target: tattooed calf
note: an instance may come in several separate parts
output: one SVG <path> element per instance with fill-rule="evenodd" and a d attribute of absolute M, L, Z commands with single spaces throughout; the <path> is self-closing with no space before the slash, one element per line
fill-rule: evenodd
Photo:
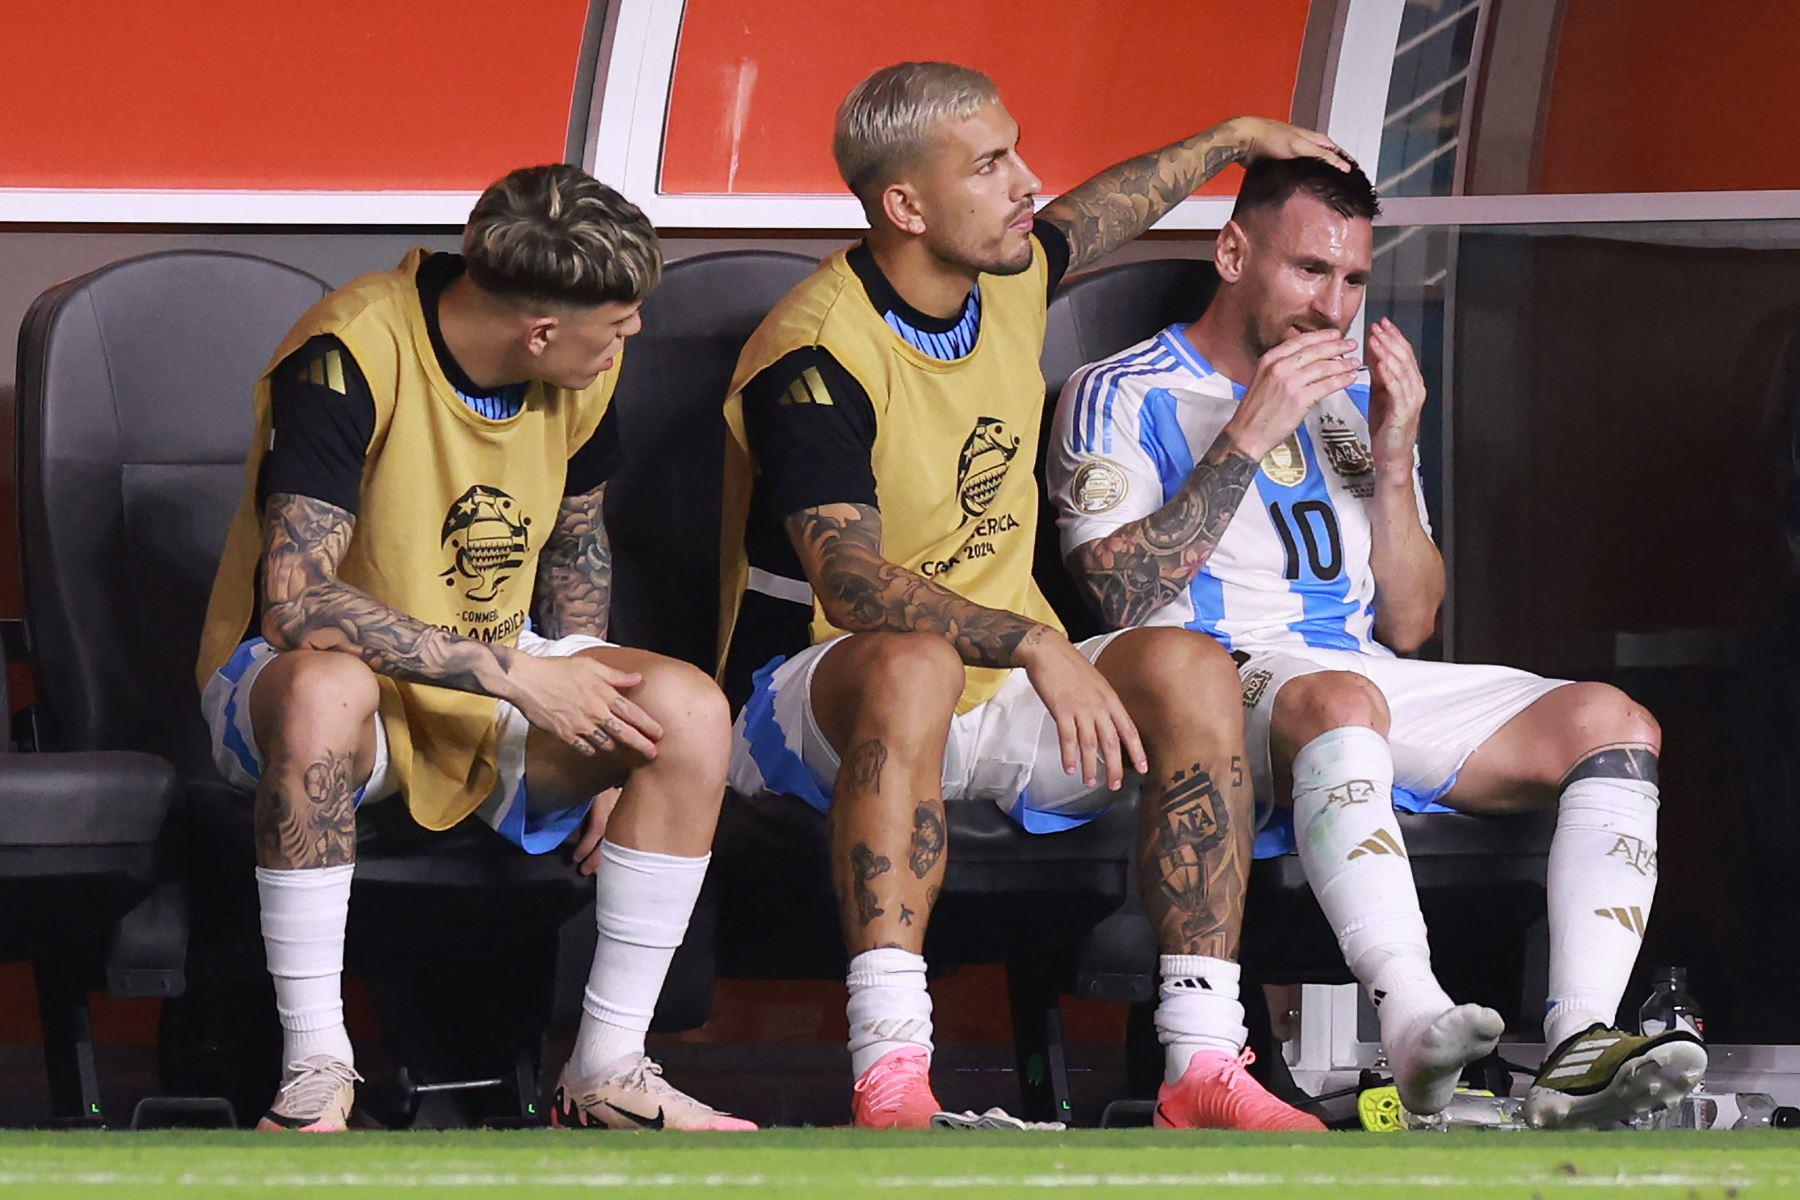
<path fill-rule="evenodd" d="M 1139 860 L 1153 916 L 1159 923 L 1165 952 L 1194 953 L 1199 943 L 1224 936 L 1228 943 L 1234 940 L 1233 917 L 1241 910 L 1244 867 L 1225 845 L 1231 832 L 1227 803 L 1208 772 L 1198 763 L 1173 775 L 1170 784 L 1147 813 Z"/>
<path fill-rule="evenodd" d="M 943 800 L 933 797 L 920 802 L 915 811 L 914 824 L 909 855 L 909 867 L 916 878 L 923 879 L 930 873 L 943 855 L 946 843 L 946 833 L 943 818 Z"/>
<path fill-rule="evenodd" d="M 885 910 L 879 906 L 874 892 L 869 885 L 869 881 L 889 871 L 892 865 L 887 857 L 874 854 L 866 843 L 859 843 L 851 850 L 850 863 L 859 922 L 866 927 L 876 918 L 884 914 Z"/>

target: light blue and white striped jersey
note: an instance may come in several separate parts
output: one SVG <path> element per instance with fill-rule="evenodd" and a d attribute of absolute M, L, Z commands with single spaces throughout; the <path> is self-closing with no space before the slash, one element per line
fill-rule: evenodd
<path fill-rule="evenodd" d="M 1207 632 L 1229 649 L 1253 650 L 1295 645 L 1390 654 L 1373 639 L 1375 584 L 1371 567 L 1371 526 L 1367 508 L 1374 480 L 1367 419 L 1369 399 L 1366 381 L 1322 400 L 1289 439 L 1268 454 L 1219 544 L 1185 592 L 1149 618 L 1147 624 L 1178 625 Z M 1136 346 L 1075 372 L 1060 395 L 1048 465 L 1048 483 L 1058 506 L 1064 557 L 1076 548 L 1159 509 L 1174 496 L 1234 413 L 1245 389 L 1212 368 L 1175 324 Z M 1415 467 L 1415 489 L 1421 522 L 1430 529 Z"/>

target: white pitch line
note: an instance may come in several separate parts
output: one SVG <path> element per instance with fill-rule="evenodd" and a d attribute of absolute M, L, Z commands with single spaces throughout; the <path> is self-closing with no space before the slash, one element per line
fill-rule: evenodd
<path fill-rule="evenodd" d="M 887 1190 L 962 1190 L 1006 1187 L 1049 1191 L 1076 1188 L 1175 1188 L 1179 1187 L 1332 1189 L 1350 1186 L 1439 1189 L 1486 1187 L 1626 1189 L 1649 1187 L 1724 1187 L 1787 1186 L 1797 1181 L 1793 1176 L 1755 1177 L 1743 1174 L 1700 1174 L 1689 1171 L 1560 1176 L 1555 1174 L 1466 1177 L 1441 1174 L 1331 1175 L 1314 1173 L 1294 1175 L 1229 1171 L 1211 1173 L 1002 1175 L 882 1176 L 863 1181 L 864 1185 Z M 0 1186 L 99 1186 L 125 1188 L 165 1187 L 239 1189 L 330 1187 L 404 1189 L 541 1188 L 640 1189 L 747 1187 L 823 1188 L 841 1185 L 841 1177 L 719 1173 L 433 1172 L 414 1174 L 376 1174 L 353 1172 L 289 1172 L 258 1175 L 149 1174 L 106 1171 L 0 1171 Z"/>

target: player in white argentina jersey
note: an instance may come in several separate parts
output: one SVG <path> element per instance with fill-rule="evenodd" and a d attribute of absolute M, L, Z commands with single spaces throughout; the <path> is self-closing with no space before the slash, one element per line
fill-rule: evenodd
<path fill-rule="evenodd" d="M 1353 972 L 1371 995 L 1403 1103 L 1417 1114 L 1443 1110 L 1465 1066 L 1492 1050 L 1503 1026 L 1491 1009 L 1453 1003 L 1436 980 L 1395 807 L 1493 813 L 1557 806 L 1548 873 L 1550 961 L 1545 1060 L 1526 1098 L 1526 1118 L 1537 1127 L 1601 1124 L 1676 1102 L 1697 1083 L 1707 1060 L 1696 1038 L 1679 1033 L 1641 1039 L 1613 1026 L 1655 893 L 1660 730 L 1648 712 L 1611 686 L 1540 678 L 1511 668 L 1403 659 L 1433 633 L 1445 575 L 1425 514 L 1417 462 L 1418 422 L 1427 394 L 1410 345 L 1390 320 L 1369 326 L 1366 377 L 1347 331 L 1364 298 L 1378 202 L 1366 177 L 1292 162 L 1253 164 L 1214 251 L 1221 287 L 1203 316 L 1075 373 L 1060 397 L 1048 468 L 1069 567 L 1108 626 L 1178 625 L 1207 632 L 1238 656 L 1258 808 L 1284 806 L 1258 851 L 1293 845 Z"/>

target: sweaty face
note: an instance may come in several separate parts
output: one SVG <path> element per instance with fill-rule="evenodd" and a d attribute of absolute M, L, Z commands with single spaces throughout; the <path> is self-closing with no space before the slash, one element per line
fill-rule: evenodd
<path fill-rule="evenodd" d="M 968 117 L 939 123 L 935 144 L 910 177 L 924 215 L 926 244 L 939 259 L 980 273 L 1015 274 L 1026 270 L 1031 264 L 1030 233 L 1034 216 L 1034 200 L 1041 183 L 1018 154 L 1019 126 L 997 100 Z"/>
<path fill-rule="evenodd" d="M 641 301 L 627 303 L 609 303 L 588 307 L 560 306 L 555 310 L 555 324 L 538 359 L 538 376 L 553 386 L 573 390 L 586 387 L 613 365 L 625 340 L 643 328 L 640 316 Z"/>
<path fill-rule="evenodd" d="M 1302 193 L 1291 196 L 1278 211 L 1257 213 L 1248 218 L 1242 276 L 1237 285 L 1245 289 L 1251 315 L 1251 341 L 1258 356 L 1297 334 L 1328 328 L 1346 332 L 1361 306 L 1372 261 L 1372 223 L 1367 219 L 1344 217 L 1318 198 Z"/>

